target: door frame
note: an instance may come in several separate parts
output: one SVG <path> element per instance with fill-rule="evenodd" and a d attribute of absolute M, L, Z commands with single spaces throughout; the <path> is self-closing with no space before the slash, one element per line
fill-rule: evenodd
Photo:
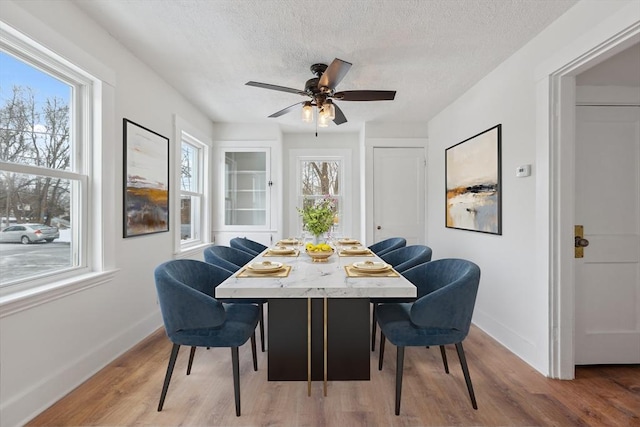
<path fill-rule="evenodd" d="M 365 154 L 364 158 L 365 166 L 365 178 L 362 184 L 365 190 L 360 192 L 361 196 L 360 202 L 363 207 L 361 211 L 364 212 L 365 219 L 362 223 L 361 236 L 364 236 L 366 246 L 373 243 L 373 236 L 374 220 L 373 215 L 374 207 L 373 168 L 375 148 L 422 148 L 424 151 L 424 157 L 428 166 L 427 147 L 427 138 L 367 138 L 365 141 Z M 425 227 L 424 234 L 425 241 L 428 241 L 426 225 L 428 220 L 427 197 L 425 193 L 424 220 Z M 428 189 L 428 171 L 425 174 L 425 189 Z"/>
<path fill-rule="evenodd" d="M 540 173 L 537 179 L 536 206 L 541 229 L 546 229 L 548 233 L 538 233 L 536 245 L 541 249 L 537 263 L 538 279 L 549 284 L 549 377 L 572 380 L 575 376 L 574 335 L 575 305 L 575 285 L 573 248 L 574 220 L 574 173 L 576 94 L 575 76 L 640 41 L 640 22 L 635 11 L 628 6 L 575 43 L 570 52 L 563 52 L 536 69 L 537 109 L 536 156 Z"/>

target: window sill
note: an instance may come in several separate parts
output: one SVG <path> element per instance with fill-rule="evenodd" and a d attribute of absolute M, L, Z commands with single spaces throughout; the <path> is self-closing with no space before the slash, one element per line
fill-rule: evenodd
<path fill-rule="evenodd" d="M 0 318 L 8 316 L 52 301 L 84 290 L 110 282 L 116 274 L 118 270 L 112 270 L 98 273 L 90 273 L 70 278 L 53 283 L 35 287 L 27 290 L 17 292 L 4 296 L 0 297 Z"/>
<path fill-rule="evenodd" d="M 212 245 L 212 243 L 209 242 L 205 243 L 199 243 L 194 245 L 186 246 L 182 248 L 177 252 L 174 255 L 176 259 L 189 258 L 195 255 L 201 255 L 204 249 Z"/>

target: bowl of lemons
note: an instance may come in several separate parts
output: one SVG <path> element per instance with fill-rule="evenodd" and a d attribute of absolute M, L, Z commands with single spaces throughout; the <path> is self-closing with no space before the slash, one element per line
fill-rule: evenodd
<path fill-rule="evenodd" d="M 329 257 L 334 253 L 334 249 L 326 243 L 321 243 L 315 244 L 311 243 L 307 243 L 305 247 L 307 254 L 311 257 L 313 262 L 327 262 Z"/>

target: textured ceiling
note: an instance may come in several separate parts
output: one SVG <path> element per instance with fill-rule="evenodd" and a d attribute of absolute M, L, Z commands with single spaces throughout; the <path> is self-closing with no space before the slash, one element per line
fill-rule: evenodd
<path fill-rule="evenodd" d="M 328 64 L 336 57 L 354 64 L 336 90 L 397 90 L 395 101 L 359 102 L 337 101 L 349 122 L 338 126 L 332 123 L 326 131 L 356 131 L 367 121 L 396 122 L 414 122 L 427 121 L 535 36 L 577 2 L 577 0 L 325 0 L 321 1 L 293 0 L 74 0 L 80 8 L 216 122 L 249 123 L 278 123 L 285 132 L 314 130 L 314 125 L 301 122 L 298 110 L 277 118 L 267 118 L 270 114 L 306 99 L 298 95 L 245 86 L 251 80 L 303 90 L 306 80 L 313 77 L 308 67 L 319 62 Z"/>

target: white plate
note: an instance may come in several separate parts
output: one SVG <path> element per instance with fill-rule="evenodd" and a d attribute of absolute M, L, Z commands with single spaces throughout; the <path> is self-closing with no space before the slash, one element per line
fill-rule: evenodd
<path fill-rule="evenodd" d="M 256 262 L 248 265 L 247 268 L 253 272 L 262 273 L 267 273 L 274 272 L 279 270 L 283 267 L 283 263 L 277 262 L 265 261 L 260 262 Z"/>
<path fill-rule="evenodd" d="M 365 254 L 369 253 L 369 249 L 365 247 L 359 246 L 354 246 L 352 247 L 346 248 L 342 250 L 343 253 L 348 254 L 353 254 L 357 255 L 358 254 Z"/>
<path fill-rule="evenodd" d="M 274 254 L 289 254 L 294 253 L 294 249 L 281 246 L 277 246 L 269 249 L 269 253 Z"/>
<path fill-rule="evenodd" d="M 340 239 L 339 242 L 341 244 L 359 244 L 359 241 L 349 238 L 342 238 L 344 239 Z"/>
<path fill-rule="evenodd" d="M 392 266 L 384 262 L 374 261 L 364 261 L 362 262 L 356 262 L 352 264 L 352 267 L 358 271 L 374 273 L 379 272 L 383 272 L 389 270 Z"/>
<path fill-rule="evenodd" d="M 280 240 L 279 244 L 290 245 L 296 245 L 300 243 L 299 240 L 298 240 L 294 238 L 287 238 L 289 239 L 284 239 Z"/>

